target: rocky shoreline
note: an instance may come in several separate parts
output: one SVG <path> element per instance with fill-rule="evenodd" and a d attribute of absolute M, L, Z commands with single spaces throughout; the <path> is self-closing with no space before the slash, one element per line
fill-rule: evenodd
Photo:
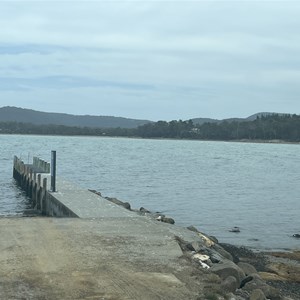
<path fill-rule="evenodd" d="M 280 293 L 281 296 L 287 299 L 300 299 L 300 250 L 280 252 L 266 252 L 262 251 L 258 252 L 253 251 L 244 247 L 239 247 L 229 244 L 225 244 L 221 243 L 220 245 L 230 253 L 232 254 L 234 262 L 238 265 L 245 263 L 250 264 L 254 266 L 262 280 L 272 287 L 276 288 Z"/>
<path fill-rule="evenodd" d="M 275 300 L 295 300 L 300 299 L 300 250 L 288 252 L 255 252 L 245 247 L 239 247 L 229 244 L 219 243 L 217 238 L 206 235 L 193 226 L 189 226 L 188 229 L 195 232 L 198 238 L 193 241 L 185 241 L 182 237 L 178 236 L 174 237 L 181 248 L 184 256 L 192 265 L 202 271 L 211 273 L 211 281 L 207 286 L 205 293 L 198 299 L 219 300 L 262 300 L 266 299 Z M 129 210 L 134 211 L 138 214 L 147 216 L 161 222 L 172 224 L 176 223 L 173 219 L 158 212 L 153 213 L 142 207 L 138 210 L 132 209 L 129 203 L 121 201 L 115 198 L 105 197 L 108 200 Z M 90 191 L 101 196 L 100 192 L 91 189 Z"/>

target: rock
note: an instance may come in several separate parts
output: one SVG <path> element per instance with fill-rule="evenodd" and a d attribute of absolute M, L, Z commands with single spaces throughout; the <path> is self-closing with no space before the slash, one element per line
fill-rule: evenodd
<path fill-rule="evenodd" d="M 221 287 L 223 291 L 228 292 L 235 292 L 239 285 L 236 278 L 233 276 L 229 276 L 221 283 Z"/>
<path fill-rule="evenodd" d="M 260 253 L 253 252 L 253 251 L 245 247 L 239 247 L 229 244 L 224 243 L 220 243 L 221 246 L 232 255 L 233 259 L 233 262 L 237 263 L 241 261 L 249 263 L 255 267 L 257 271 L 264 271 L 267 260 L 264 254 Z"/>
<path fill-rule="evenodd" d="M 193 258 L 199 260 L 203 262 L 207 261 L 211 258 L 209 256 L 204 254 L 197 253 L 193 255 Z"/>
<path fill-rule="evenodd" d="M 250 275 L 251 276 L 247 276 L 241 281 L 240 288 L 243 288 L 246 284 L 254 279 L 254 277 Z"/>
<path fill-rule="evenodd" d="M 192 246 L 195 252 L 205 251 L 206 249 L 206 247 L 202 245 L 204 244 L 198 241 L 195 241 L 191 243 Z"/>
<path fill-rule="evenodd" d="M 192 226 L 188 226 L 187 229 L 197 233 L 199 232 L 197 228 L 191 225 Z"/>
<path fill-rule="evenodd" d="M 101 193 L 95 190 L 93 190 L 89 189 L 89 191 L 93 193 L 99 195 L 97 196 L 102 196 Z"/>
<path fill-rule="evenodd" d="M 211 247 L 210 248 L 205 246 L 201 242 L 197 241 L 198 242 L 192 242 L 192 246 L 197 253 L 208 255 L 212 263 L 219 263 L 225 260 L 227 260 L 227 258 L 223 256 L 217 251 Z"/>
<path fill-rule="evenodd" d="M 283 282 L 288 280 L 287 279 L 278 275 L 274 273 L 264 272 L 260 272 L 257 274 L 259 274 L 261 278 L 265 281 L 279 281 Z"/>
<path fill-rule="evenodd" d="M 265 286 L 261 288 L 265 295 L 267 299 L 274 300 L 282 300 L 282 298 L 280 294 L 280 291 L 277 289 L 266 284 Z"/>
<path fill-rule="evenodd" d="M 192 244 L 185 241 L 180 237 L 178 236 L 173 237 L 175 238 L 175 239 L 178 243 L 180 247 L 183 252 L 194 252 L 194 248 L 193 248 Z"/>
<path fill-rule="evenodd" d="M 207 269 L 211 268 L 210 267 L 207 263 L 200 261 L 198 261 L 202 268 Z"/>
<path fill-rule="evenodd" d="M 175 222 L 173 218 L 167 217 L 161 217 L 160 220 L 158 218 L 156 219 L 162 222 L 170 224 L 175 224 Z"/>
<path fill-rule="evenodd" d="M 262 290 L 258 289 L 256 289 L 252 291 L 250 295 L 250 300 L 265 300 L 267 299 L 264 294 Z"/>
<path fill-rule="evenodd" d="M 159 215 L 157 218 L 156 216 L 156 220 L 159 221 L 166 223 L 172 224 L 176 224 L 175 223 L 174 219 L 167 217 L 166 217 L 163 215 Z"/>
<path fill-rule="evenodd" d="M 212 249 L 216 250 L 219 254 L 227 259 L 231 260 L 232 262 L 233 260 L 233 258 L 231 254 L 218 244 L 216 244 L 212 246 Z"/>
<path fill-rule="evenodd" d="M 300 271 L 300 265 L 297 263 L 289 263 L 275 262 L 271 262 L 266 266 L 267 270 L 272 272 L 278 275 L 291 281 L 299 282 L 300 284 L 300 275 L 299 277 Z"/>
<path fill-rule="evenodd" d="M 195 251 L 195 250 L 192 244 L 191 243 L 187 243 L 186 241 L 185 247 L 186 251 L 196 252 Z"/>
<path fill-rule="evenodd" d="M 242 297 L 238 295 L 231 293 L 229 293 L 225 295 L 224 299 L 229 300 L 244 300 L 249 298 L 248 296 L 246 297 Z"/>
<path fill-rule="evenodd" d="M 226 260 L 222 262 L 217 264 L 214 264 L 210 270 L 214 273 L 218 275 L 224 280 L 228 277 L 230 276 L 234 276 L 236 279 L 238 283 L 238 286 L 240 286 L 240 284 L 245 277 L 245 275 L 243 271 L 235 264 L 231 261 L 230 260 Z"/>
<path fill-rule="evenodd" d="M 221 255 L 219 252 L 212 248 L 207 248 L 207 252 L 210 257 L 210 260 L 214 263 L 222 263 L 222 262 L 227 260 L 227 258 Z"/>
<path fill-rule="evenodd" d="M 200 232 L 198 232 L 198 236 L 201 238 L 205 245 L 205 246 L 210 247 L 214 246 L 215 244 L 209 237 L 204 234 Z"/>
<path fill-rule="evenodd" d="M 210 239 L 211 240 L 215 243 L 218 244 L 219 243 L 217 238 L 214 236 L 208 236 Z"/>
<path fill-rule="evenodd" d="M 251 280 L 244 285 L 243 290 L 245 290 L 251 293 L 255 290 L 258 289 L 262 290 L 266 298 L 270 299 L 271 300 L 280 300 L 282 299 L 278 290 L 266 284 L 261 278 L 258 274 L 251 274 L 253 275 L 246 277 L 248 278 L 252 278 L 252 280 Z"/>
<path fill-rule="evenodd" d="M 156 219 L 160 219 L 166 217 L 165 215 L 158 212 L 157 212 L 153 214 L 151 212 L 151 215 Z"/>
<path fill-rule="evenodd" d="M 123 204 L 119 204 L 128 210 L 131 210 L 131 206 L 130 203 L 126 202 L 121 203 Z"/>
<path fill-rule="evenodd" d="M 299 264 L 300 262 L 300 250 L 294 250 L 296 251 L 288 252 L 268 252 L 268 256 L 269 254 L 271 257 L 271 258 L 273 257 L 282 259 L 283 258 L 285 259 L 297 261 Z M 272 260 L 274 259 L 270 259 Z"/>
<path fill-rule="evenodd" d="M 239 262 L 237 265 L 243 270 L 246 276 L 251 274 L 253 273 L 257 273 L 257 269 L 256 271 L 255 267 L 250 264 L 243 262 Z"/>
<path fill-rule="evenodd" d="M 192 226 L 188 226 L 187 229 L 189 229 L 191 231 L 198 233 L 198 234 L 204 242 L 205 242 L 206 246 L 211 247 L 213 245 L 218 243 L 218 242 L 217 238 L 213 236 L 209 236 L 204 234 L 201 232 L 195 227 L 191 225 Z"/>
<path fill-rule="evenodd" d="M 149 213 L 150 215 L 151 212 L 143 207 L 141 207 L 140 210 L 140 212 L 145 213 Z"/>
<path fill-rule="evenodd" d="M 237 296 L 232 293 L 228 293 L 227 295 L 226 293 L 226 299 L 229 300 L 237 300 Z"/>
<path fill-rule="evenodd" d="M 235 227 L 237 226 L 233 227 L 233 228 L 228 231 L 230 232 L 239 233 L 240 231 L 239 227 Z"/>
<path fill-rule="evenodd" d="M 222 257 L 217 253 L 211 253 L 210 255 L 210 259 L 212 262 L 213 263 L 219 263 L 223 261 L 225 259 Z"/>
<path fill-rule="evenodd" d="M 250 293 L 242 289 L 237 289 L 235 293 L 236 296 L 241 298 L 237 298 L 239 299 L 249 299 L 250 295 L 248 294 Z"/>
<path fill-rule="evenodd" d="M 118 198 L 105 197 L 105 199 L 106 199 L 113 203 L 123 207 L 126 209 L 131 210 L 131 207 L 129 203 L 127 202 L 123 202 L 117 199 Z"/>

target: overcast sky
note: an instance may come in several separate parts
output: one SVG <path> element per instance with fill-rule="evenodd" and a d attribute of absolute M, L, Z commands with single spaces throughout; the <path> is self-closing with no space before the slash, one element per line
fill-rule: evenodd
<path fill-rule="evenodd" d="M 0 107 L 8 105 L 44 111 L 77 114 L 108 115 L 142 119 L 159 120 L 188 119 L 196 117 L 226 118 L 231 117 L 244 117 L 263 111 L 293 113 L 300 114 L 300 1 L 113 1 L 44 1 L 2 1 L 0 7 Z"/>

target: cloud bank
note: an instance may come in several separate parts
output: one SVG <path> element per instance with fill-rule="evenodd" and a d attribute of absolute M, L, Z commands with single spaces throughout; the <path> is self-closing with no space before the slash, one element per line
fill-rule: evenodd
<path fill-rule="evenodd" d="M 299 95 L 300 59 L 299 16 L 300 6 L 297 2 L 247 1 L 146 1 L 8 1 L 1 2 L 0 19 L 0 77 L 1 106 L 12 105 L 41 110 L 83 114 L 114 115 L 155 120 L 162 119 L 186 119 L 194 117 L 204 117 L 223 118 L 236 116 L 243 117 L 259 111 L 271 111 L 300 113 Z"/>

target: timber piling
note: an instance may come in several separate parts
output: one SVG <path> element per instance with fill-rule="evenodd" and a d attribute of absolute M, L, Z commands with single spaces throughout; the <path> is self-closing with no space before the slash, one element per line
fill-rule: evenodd
<path fill-rule="evenodd" d="M 64 217 L 78 217 L 75 213 L 59 201 L 55 197 L 48 188 L 48 184 L 50 177 L 50 163 L 34 156 L 32 164 L 25 164 L 22 160 L 15 156 L 13 166 L 13 177 L 21 188 L 25 191 L 26 195 L 31 199 L 33 209 L 39 211 L 43 215 L 49 216 Z"/>
<path fill-rule="evenodd" d="M 39 211 L 42 215 L 58 217 L 69 217 L 92 218 L 112 217 L 125 218 L 129 217 L 129 211 L 122 209 L 119 206 L 108 201 L 104 198 L 89 191 L 81 188 L 76 184 L 71 183 L 61 178 L 56 177 L 56 185 L 55 190 L 50 184 L 53 174 L 50 174 L 50 164 L 38 158 L 34 158 L 32 164 L 24 164 L 24 162 L 17 157 L 14 158 L 13 176 L 17 182 L 31 200 L 33 209 Z"/>

